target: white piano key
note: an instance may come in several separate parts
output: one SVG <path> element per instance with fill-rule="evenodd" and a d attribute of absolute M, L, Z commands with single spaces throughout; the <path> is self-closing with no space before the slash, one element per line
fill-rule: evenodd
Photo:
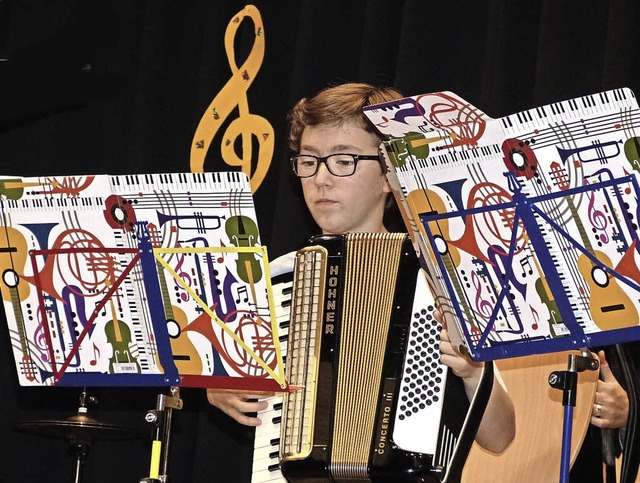
<path fill-rule="evenodd" d="M 285 479 L 280 471 L 281 470 L 271 471 L 267 470 L 263 470 L 256 473 L 254 473 L 252 477 L 252 483 L 264 483 L 279 482 L 286 483 Z"/>

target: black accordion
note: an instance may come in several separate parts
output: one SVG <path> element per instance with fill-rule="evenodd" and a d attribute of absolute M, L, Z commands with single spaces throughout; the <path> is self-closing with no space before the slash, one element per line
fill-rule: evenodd
<path fill-rule="evenodd" d="M 405 234 L 377 233 L 358 233 L 338 236 L 318 236 L 311 239 L 310 245 L 296 252 L 285 366 L 288 381 L 296 390 L 283 396 L 279 439 L 279 470 L 289 482 L 354 481 L 370 482 L 453 482 L 459 479 L 490 392 L 490 381 L 484 383 L 483 397 L 477 397 L 469 404 L 461 381 L 439 363 L 439 325 L 433 317 L 434 303 L 412 246 Z"/>

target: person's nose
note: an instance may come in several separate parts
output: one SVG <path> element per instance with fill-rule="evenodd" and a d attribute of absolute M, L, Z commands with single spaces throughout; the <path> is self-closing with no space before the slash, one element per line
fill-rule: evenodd
<path fill-rule="evenodd" d="M 317 171 L 314 177 L 315 183 L 321 185 L 325 185 L 330 184 L 333 180 L 333 175 L 329 171 L 326 163 L 320 163 Z"/>

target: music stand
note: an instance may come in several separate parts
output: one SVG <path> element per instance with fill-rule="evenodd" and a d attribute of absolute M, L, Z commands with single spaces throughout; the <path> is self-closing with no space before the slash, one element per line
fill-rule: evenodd
<path fill-rule="evenodd" d="M 147 413 L 148 421 L 154 423 L 154 450 L 149 478 L 166 480 L 172 411 L 182 407 L 177 386 L 241 390 L 284 391 L 287 387 L 280 350 L 266 246 L 261 245 L 249 177 L 242 172 L 208 173 L 105 175 L 50 177 L 0 177 L 0 186 L 5 188 L 0 199 L 0 284 L 20 385 L 27 386 L 114 387 L 170 387 L 170 396 L 160 395 L 156 408 Z M 87 451 L 78 451 L 79 469 Z"/>
<path fill-rule="evenodd" d="M 617 344 L 640 339 L 640 272 L 635 259 L 640 236 L 636 218 L 640 193 L 637 159 L 630 156 L 630 147 L 637 147 L 638 105 L 634 93 L 623 87 L 564 101 L 494 119 L 451 92 L 427 93 L 364 108 L 365 115 L 387 140 L 381 145 L 390 184 L 436 296 L 455 346 L 481 361 Z M 565 434 L 570 437 L 574 374 L 598 363 L 570 361 L 568 372 L 552 374 L 553 383 L 565 390 Z M 568 464 L 563 461 L 562 473 L 568 472 Z"/>

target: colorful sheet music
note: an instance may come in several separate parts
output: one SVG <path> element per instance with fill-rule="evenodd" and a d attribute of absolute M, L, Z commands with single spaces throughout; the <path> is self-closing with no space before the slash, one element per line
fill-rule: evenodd
<path fill-rule="evenodd" d="M 113 386 L 118 385 L 172 385 L 269 390 L 286 389 L 275 321 L 266 248 L 262 247 L 248 177 L 240 173 L 191 173 L 116 176 L 0 177 L 0 265 L 2 276 L 0 288 L 21 385 Z"/>
<path fill-rule="evenodd" d="M 389 179 L 449 326 L 459 329 L 457 342 L 468 349 L 475 359 L 484 360 L 594 346 L 639 339 L 640 283 L 638 229 L 639 210 L 637 173 L 640 169 L 640 115 L 634 93 L 628 89 L 617 89 L 540 107 L 495 120 L 451 92 L 426 94 L 365 108 L 365 113 L 387 139 L 382 147 L 390 171 Z"/>

